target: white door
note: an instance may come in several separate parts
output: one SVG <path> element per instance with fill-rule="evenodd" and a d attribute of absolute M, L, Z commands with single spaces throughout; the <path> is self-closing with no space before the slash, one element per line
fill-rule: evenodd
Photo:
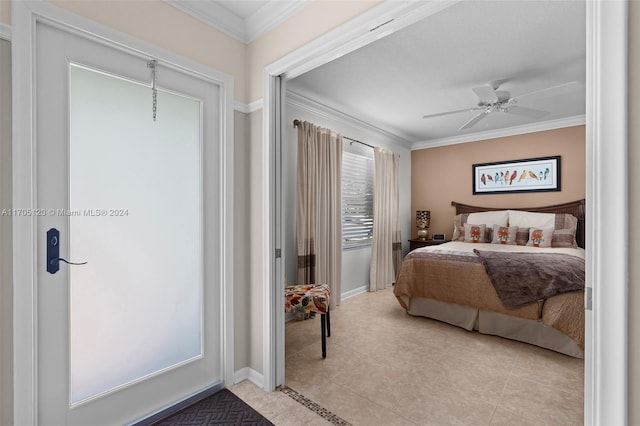
<path fill-rule="evenodd" d="M 220 143 L 220 86 L 162 63 L 157 63 L 157 90 L 154 101 L 148 57 L 40 23 L 36 31 L 36 165 L 38 325 L 38 424 L 120 424 L 133 422 L 200 391 L 222 383 L 220 241 L 221 237 Z M 55 243 L 65 261 L 87 263 L 73 266 L 52 258 L 46 244 Z M 60 231 L 56 242 L 46 235 L 51 228 Z M 58 265 L 60 270 L 52 274 L 46 268 Z"/>

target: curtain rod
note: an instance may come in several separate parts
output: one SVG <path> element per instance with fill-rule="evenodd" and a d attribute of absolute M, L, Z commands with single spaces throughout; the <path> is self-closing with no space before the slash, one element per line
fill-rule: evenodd
<path fill-rule="evenodd" d="M 375 147 L 371 145 L 361 141 L 344 136 L 343 135 L 343 139 L 346 139 L 369 147 L 375 149 Z M 300 124 L 301 124 L 300 120 L 296 119 L 293 122 L 294 127 L 296 127 Z"/>

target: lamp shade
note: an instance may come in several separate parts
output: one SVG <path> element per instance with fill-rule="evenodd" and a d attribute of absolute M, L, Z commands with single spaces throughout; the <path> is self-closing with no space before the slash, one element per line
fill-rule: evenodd
<path fill-rule="evenodd" d="M 429 228 L 430 224 L 430 211 L 429 211 L 420 210 L 416 211 L 416 224 L 417 228 L 422 229 Z"/>

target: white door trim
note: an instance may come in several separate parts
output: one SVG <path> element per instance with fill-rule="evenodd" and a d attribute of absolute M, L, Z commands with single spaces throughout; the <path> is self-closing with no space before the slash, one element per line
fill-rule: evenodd
<path fill-rule="evenodd" d="M 626 1 L 600 1 L 587 1 L 587 86 L 586 101 L 587 128 L 586 239 L 586 286 L 592 287 L 593 311 L 586 310 L 585 393 L 585 424 L 627 424 L 628 406 L 627 383 L 627 332 L 628 246 L 627 239 L 628 231 L 627 110 L 627 83 L 628 5 Z M 611 238 L 607 231 L 614 224 L 618 238 Z"/>
<path fill-rule="evenodd" d="M 628 255 L 626 241 L 607 237 L 603 231 L 615 222 L 617 235 L 627 235 L 627 174 L 626 165 L 627 131 L 626 94 L 627 74 L 627 1 L 596 0 L 587 3 L 587 165 L 588 175 L 586 184 L 587 214 L 587 285 L 593 288 L 593 311 L 587 311 L 586 319 L 585 390 L 585 424 L 627 424 L 627 308 L 626 304 Z M 426 9 L 390 8 L 390 2 L 385 2 L 264 68 L 264 113 L 263 134 L 265 149 L 263 153 L 263 211 L 268 212 L 264 219 L 264 284 L 264 381 L 266 391 L 276 387 L 276 367 L 284 366 L 282 346 L 283 336 L 275 335 L 278 328 L 276 310 L 283 310 L 283 302 L 276 297 L 279 283 L 272 278 L 273 253 L 275 249 L 271 225 L 274 219 L 271 192 L 275 171 L 270 160 L 275 145 L 273 127 L 278 125 L 270 108 L 273 103 L 273 78 L 279 75 L 292 78 L 330 61 L 383 36 L 375 31 L 368 34 L 363 33 L 363 28 L 373 28 L 380 18 L 407 13 L 383 29 L 392 33 L 428 15 Z M 617 191 L 611 187 L 612 178 L 617 182 Z"/>
<path fill-rule="evenodd" d="M 227 383 L 232 382 L 234 370 L 233 319 L 233 145 L 234 81 L 233 77 L 164 49 L 142 41 L 61 9 L 46 2 L 13 2 L 12 9 L 13 138 L 13 207 L 17 209 L 35 209 L 36 180 L 35 95 L 34 79 L 35 71 L 35 31 L 37 22 L 45 22 L 74 31 L 78 36 L 98 39 L 114 47 L 156 59 L 181 71 L 211 81 L 221 88 L 221 126 L 219 138 L 223 142 L 220 147 L 220 191 L 222 195 L 220 234 L 222 238 L 220 249 L 223 259 L 219 278 L 221 283 L 222 337 L 221 357 L 223 364 L 223 380 Z M 37 304 L 36 257 L 37 241 L 35 216 L 22 216 L 13 220 L 14 314 L 14 376 L 21 379 L 14 381 L 14 424 L 37 424 L 38 403 L 37 398 Z"/>

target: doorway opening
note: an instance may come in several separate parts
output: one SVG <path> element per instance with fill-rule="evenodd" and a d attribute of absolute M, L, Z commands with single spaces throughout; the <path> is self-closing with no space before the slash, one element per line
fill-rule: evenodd
<path fill-rule="evenodd" d="M 616 419 L 626 415 L 625 361 L 626 355 L 625 345 L 626 315 L 623 310 L 625 287 L 626 255 L 622 246 L 613 242 L 604 240 L 594 230 L 608 216 L 625 226 L 624 213 L 626 196 L 623 191 L 614 193 L 608 192 L 607 203 L 603 204 L 602 191 L 606 183 L 594 174 L 588 177 L 587 188 L 587 266 L 587 294 L 592 287 L 595 294 L 601 294 L 597 310 L 586 312 L 586 335 L 587 345 L 585 367 L 585 420 L 587 424 L 599 422 L 596 418 L 609 415 Z M 608 56 L 616 64 L 607 69 L 596 66 L 596 59 L 613 47 L 611 39 L 618 40 L 621 46 L 625 46 L 626 34 L 626 7 L 622 5 L 614 6 L 594 2 L 587 5 L 587 170 L 615 170 L 619 174 L 616 164 L 623 164 L 626 147 L 626 118 L 607 125 L 607 117 L 626 117 L 624 104 L 626 73 L 624 47 L 617 48 Z M 354 49 L 354 39 L 363 46 L 367 43 L 366 37 L 343 37 L 335 33 L 335 40 L 350 41 L 350 47 L 341 49 L 330 43 L 314 52 L 292 54 L 265 68 L 265 73 L 270 76 L 294 77 L 332 57 L 338 57 Z M 275 340 L 266 341 L 265 385 L 268 390 L 282 382 L 283 356 L 283 332 L 279 324 L 273 323 L 265 327 L 274 332 Z M 273 80 L 266 79 L 265 96 L 265 127 L 270 130 L 265 133 L 270 151 L 274 149 L 273 128 L 284 129 L 289 124 L 280 117 L 275 121 L 271 110 L 274 96 L 284 99 L 286 94 L 281 90 L 273 93 Z M 265 321 L 271 321 L 278 316 L 272 314 L 274 310 L 281 311 L 282 298 L 278 288 L 283 278 L 269 275 L 265 285 L 265 294 L 271 294 L 273 303 L 265 314 Z M 609 363 L 596 363 L 595 358 L 602 360 L 603 354 L 598 349 L 606 337 L 597 333 L 594 324 L 600 329 L 610 330 L 616 337 L 606 340 L 617 348 Z M 614 387 L 620 399 L 616 407 L 604 407 L 605 399 L 595 391 L 603 381 Z M 620 279 L 620 284 L 612 294 L 605 295 L 599 292 L 602 274 L 605 269 Z M 607 142 L 600 131 L 619 138 L 612 157 L 605 157 L 596 155 Z M 605 97 L 596 96 L 603 84 L 610 79 L 606 77 L 616 76 L 622 81 L 615 89 L 616 96 L 609 91 Z M 275 247 L 271 238 L 265 237 L 265 251 L 272 252 Z M 274 216 L 274 207 L 270 203 L 268 223 L 281 218 Z M 603 248 L 609 244 L 618 257 L 610 258 Z M 604 32 L 615 35 L 610 39 L 604 40 L 596 36 Z M 268 174 L 273 177 L 273 163 L 266 161 L 264 167 L 272 170 Z M 612 374 L 605 377 L 601 372 L 610 370 Z M 603 104 L 609 105 L 615 112 L 603 108 Z M 301 65 L 306 59 L 314 65 Z"/>

